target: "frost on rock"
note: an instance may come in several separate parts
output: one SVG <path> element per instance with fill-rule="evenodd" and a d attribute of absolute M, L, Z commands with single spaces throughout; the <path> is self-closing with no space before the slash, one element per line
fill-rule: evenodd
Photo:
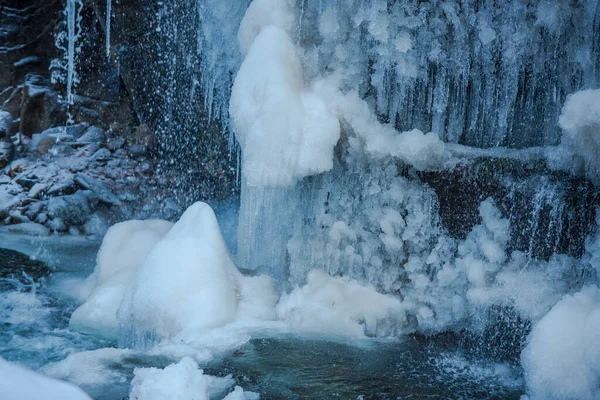
<path fill-rule="evenodd" d="M 209 400 L 221 395 L 234 384 L 234 380 L 230 376 L 224 377 L 216 377 L 204 374 L 195 361 L 188 357 L 184 357 L 179 363 L 170 365 L 163 369 L 151 368 L 135 368 L 134 377 L 131 383 L 131 391 L 129 395 L 129 400 L 162 400 L 166 399 L 173 400 Z"/>
<path fill-rule="evenodd" d="M 105 235 L 97 257 L 97 264 L 94 271 L 86 281 L 89 293 L 84 304 L 74 311 L 71 317 L 70 326 L 74 329 L 112 339 L 118 339 L 117 312 L 127 286 L 152 249 L 169 231 L 174 224 L 166 221 L 156 220 L 137 221 L 135 220 L 119 223 L 111 227 Z"/>
<path fill-rule="evenodd" d="M 600 153 L 600 89 L 589 89 L 577 92 L 569 96 L 563 107 L 559 120 L 559 124 L 563 131 L 562 144 L 565 145 L 570 152 L 577 157 L 580 164 L 591 179 L 600 183 L 600 161 L 598 156 Z"/>
<path fill-rule="evenodd" d="M 76 400 L 91 400 L 91 398 L 80 389 L 68 383 L 58 380 L 50 378 L 24 368 L 0 358 L 0 384 L 1 396 L 6 399 L 31 400 L 45 399 L 50 400 L 61 400 L 65 399 Z"/>
<path fill-rule="evenodd" d="M 528 394 L 531 400 L 549 400 L 568 399 L 595 400 L 600 398 L 600 388 L 597 384 L 600 380 L 600 290 L 595 286 L 590 286 L 575 294 L 566 296 L 555 305 L 550 312 L 535 325 L 528 339 L 528 343 L 522 354 L 521 359 L 525 374 Z"/>

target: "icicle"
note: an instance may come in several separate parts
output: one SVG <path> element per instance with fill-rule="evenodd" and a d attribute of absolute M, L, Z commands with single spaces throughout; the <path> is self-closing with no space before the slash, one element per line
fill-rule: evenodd
<path fill-rule="evenodd" d="M 68 35 L 67 58 L 67 104 L 73 104 L 73 85 L 75 70 L 75 42 L 76 40 L 75 29 L 76 9 L 75 0 L 67 0 L 67 25 Z"/>
<path fill-rule="evenodd" d="M 106 30 L 106 55 L 108 59 L 110 56 L 110 45 L 111 23 L 111 10 L 112 0 L 107 0 L 106 7 L 106 26 L 105 24 Z"/>

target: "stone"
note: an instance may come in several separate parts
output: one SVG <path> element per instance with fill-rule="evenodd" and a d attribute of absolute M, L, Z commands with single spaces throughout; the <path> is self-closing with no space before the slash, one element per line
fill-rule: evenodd
<path fill-rule="evenodd" d="M 2 263 L 0 269 L 0 277 L 7 278 L 12 278 L 18 280 L 23 284 L 30 285 L 31 283 L 28 278 L 29 277 L 38 280 L 49 275 L 53 272 L 52 268 L 40 261 L 33 260 L 28 256 L 22 253 L 8 249 L 0 248 L 0 259 Z"/>
<path fill-rule="evenodd" d="M 75 193 L 76 189 L 75 183 L 73 179 L 66 179 L 55 183 L 51 185 L 47 192 L 47 195 L 52 196 L 72 194 Z"/>
<path fill-rule="evenodd" d="M 46 206 L 46 202 L 39 201 L 34 203 L 30 204 L 24 213 L 30 220 L 35 220 L 37 216 Z"/>
<path fill-rule="evenodd" d="M 22 186 L 24 188 L 28 190 L 32 188 L 39 180 L 39 179 L 34 173 L 30 172 L 25 172 L 15 178 L 15 182 Z"/>
<path fill-rule="evenodd" d="M 99 144 L 95 143 L 92 143 L 85 145 L 81 150 L 79 154 L 90 157 L 91 156 L 99 150 L 100 148 Z"/>
<path fill-rule="evenodd" d="M 12 160 L 12 158 L 14 154 L 14 145 L 10 142 L 0 141 L 0 168 L 3 168 L 7 166 Z"/>
<path fill-rule="evenodd" d="M 57 232 L 66 232 L 68 228 L 67 226 L 62 219 L 58 218 L 57 218 L 50 221 L 46 224 L 52 231 Z"/>
<path fill-rule="evenodd" d="M 51 198 L 48 202 L 47 208 L 49 217 L 55 219 L 59 218 L 69 225 L 81 225 L 85 223 L 91 211 L 88 201 L 87 196 L 80 191 L 74 194 L 65 196 Z"/>
<path fill-rule="evenodd" d="M 41 133 L 33 134 L 28 146 L 30 151 L 40 154 L 47 154 L 57 143 L 71 142 L 74 140 L 74 136 L 68 133 L 70 131 L 63 127 L 58 128 L 51 128 Z"/>
<path fill-rule="evenodd" d="M 12 116 L 9 112 L 5 111 L 0 111 L 0 139 L 10 137 L 11 129 L 13 124 L 13 120 Z"/>
<path fill-rule="evenodd" d="M 105 133 L 102 129 L 95 126 L 90 126 L 85 132 L 78 140 L 77 138 L 77 143 L 91 143 L 104 144 L 106 141 L 106 137 Z"/>
<path fill-rule="evenodd" d="M 38 199 L 42 196 L 40 195 L 45 192 L 48 187 L 46 183 L 41 182 L 37 182 L 39 183 L 36 183 L 30 188 L 28 193 L 28 197 L 34 199 Z"/>
<path fill-rule="evenodd" d="M 47 236 L 51 233 L 49 229 L 43 225 L 36 223 L 31 222 L 27 223 L 22 223 L 0 227 L 0 231 L 15 234 L 20 234 L 32 236 Z"/>
<path fill-rule="evenodd" d="M 108 140 L 106 145 L 108 149 L 114 152 L 115 151 L 122 148 L 125 144 L 125 139 L 122 137 L 115 137 L 117 138 L 112 138 Z"/>
<path fill-rule="evenodd" d="M 81 235 L 81 232 L 77 227 L 71 226 L 68 229 L 68 233 L 73 236 L 77 236 Z"/>
<path fill-rule="evenodd" d="M 92 178 L 86 175 L 80 173 L 75 175 L 75 182 L 79 184 L 82 188 L 90 190 L 97 196 L 99 200 L 110 205 L 120 206 L 122 204 L 118 197 L 114 195 L 110 189 L 103 184 Z"/>
<path fill-rule="evenodd" d="M 48 217 L 46 213 L 41 213 L 35 218 L 35 222 L 40 224 L 44 224 L 48 221 Z"/>
<path fill-rule="evenodd" d="M 22 215 L 19 211 L 15 210 L 14 210 L 9 213 L 9 217 L 11 218 L 11 223 L 14 224 L 27 223 L 31 222 L 27 216 Z"/>
<path fill-rule="evenodd" d="M 104 236 L 109 227 L 109 224 L 106 219 L 102 217 L 99 213 L 96 212 L 90 216 L 86 222 L 82 227 L 84 233 L 89 236 L 95 236 L 100 238 Z"/>
<path fill-rule="evenodd" d="M 101 162 L 105 162 L 109 160 L 112 156 L 111 151 L 105 148 L 102 148 L 95 152 L 93 156 L 91 157 L 96 161 Z"/>
<path fill-rule="evenodd" d="M 145 146 L 141 144 L 133 144 L 129 146 L 128 151 L 128 152 L 130 156 L 135 158 L 140 157 L 145 155 L 147 151 Z"/>

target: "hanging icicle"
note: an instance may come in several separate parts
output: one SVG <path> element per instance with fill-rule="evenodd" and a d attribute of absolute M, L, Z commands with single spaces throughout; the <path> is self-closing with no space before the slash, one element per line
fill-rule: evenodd
<path fill-rule="evenodd" d="M 106 7 L 106 55 L 108 59 L 110 56 L 110 48 L 111 26 L 111 10 L 112 0 L 107 0 Z"/>

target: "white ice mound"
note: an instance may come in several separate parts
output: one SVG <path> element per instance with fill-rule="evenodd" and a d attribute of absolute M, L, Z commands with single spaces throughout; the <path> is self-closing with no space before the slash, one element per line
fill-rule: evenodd
<path fill-rule="evenodd" d="M 185 356 L 179 363 L 170 365 L 163 369 L 153 368 L 135 368 L 134 377 L 131 384 L 130 400 L 209 400 L 221 395 L 234 384 L 234 380 L 229 376 L 223 378 L 205 375 L 194 360 Z"/>
<path fill-rule="evenodd" d="M 118 314 L 119 322 L 128 341 L 136 342 L 145 338 L 165 339 L 175 336 L 184 329 L 201 330 L 221 326 L 234 320 L 237 310 L 238 295 L 237 282 L 239 273 L 229 257 L 215 214 L 210 206 L 200 201 L 189 207 L 170 231 L 152 250 L 134 277 L 123 299 Z"/>
<path fill-rule="evenodd" d="M 583 162 L 589 176 L 596 181 L 600 180 L 600 89 L 589 89 L 576 92 L 568 97 L 562 110 L 562 113 L 559 119 L 559 124 L 563 131 L 562 143 L 576 155 L 580 157 Z"/>
<path fill-rule="evenodd" d="M 47 377 L 37 373 L 8 362 L 0 357 L 0 398 L 4 399 L 21 400 L 37 400 L 41 399 L 50 400 L 91 400 L 91 398 L 80 389 L 68 383 Z"/>
<path fill-rule="evenodd" d="M 97 264 L 94 271 L 87 280 L 91 292 L 84 304 L 79 307 L 72 315 L 70 322 L 71 328 L 84 332 L 112 339 L 116 339 L 118 335 L 118 328 L 116 314 L 123 297 L 127 285 L 136 271 L 140 268 L 145 259 L 152 249 L 167 233 L 174 224 L 170 222 L 159 220 L 149 220 L 143 221 L 133 220 L 116 224 L 109 229 L 105 235 L 97 257 Z"/>
<path fill-rule="evenodd" d="M 261 29 L 249 49 L 234 82 L 230 103 L 230 113 L 235 129 L 236 137 L 242 149 L 244 175 L 251 186 L 284 186 L 293 184 L 302 177 L 330 170 L 333 166 L 333 151 L 340 135 L 339 122 L 334 112 L 330 110 L 326 102 L 313 91 L 305 89 L 301 61 L 293 42 L 287 32 L 279 26 L 271 25 L 263 27 L 259 24 L 255 30 L 243 25 L 240 30 L 240 43 L 244 46 L 244 32 L 254 35 L 256 29 Z M 254 1 L 249 12 L 256 3 L 265 3 Z"/>
<path fill-rule="evenodd" d="M 385 337 L 399 334 L 406 319 L 405 309 L 400 300 L 395 296 L 378 293 L 372 285 L 364 285 L 355 280 L 342 277 L 333 277 L 320 270 L 313 270 L 308 274 L 307 283 L 304 287 L 297 287 L 289 294 L 283 294 L 277 306 L 278 318 L 286 322 L 293 328 L 308 331 L 340 334 L 358 337 L 371 336 Z"/>
<path fill-rule="evenodd" d="M 588 287 L 573 295 L 567 295 L 552 308 L 550 312 L 537 323 L 530 334 L 526 348 L 522 352 L 521 359 L 524 370 L 528 393 L 531 400 L 556 400 L 563 399 L 596 400 L 600 398 L 600 290 L 596 286 Z"/>

